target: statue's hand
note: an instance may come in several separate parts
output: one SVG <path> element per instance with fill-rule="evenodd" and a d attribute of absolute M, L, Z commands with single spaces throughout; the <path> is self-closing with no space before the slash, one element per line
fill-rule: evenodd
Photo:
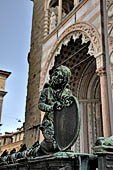
<path fill-rule="evenodd" d="M 55 102 L 54 106 L 54 110 L 62 110 L 63 106 L 60 102 L 56 101 L 58 102 Z"/>
<path fill-rule="evenodd" d="M 66 106 L 70 106 L 73 102 L 73 96 L 63 96 L 62 100 L 65 107 Z"/>

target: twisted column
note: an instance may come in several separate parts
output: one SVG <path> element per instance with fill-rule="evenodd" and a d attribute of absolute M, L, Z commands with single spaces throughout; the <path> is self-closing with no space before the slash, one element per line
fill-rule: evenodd
<path fill-rule="evenodd" d="M 46 37 L 49 33 L 49 17 L 48 10 L 46 10 L 45 13 L 44 26 L 44 37 Z"/>

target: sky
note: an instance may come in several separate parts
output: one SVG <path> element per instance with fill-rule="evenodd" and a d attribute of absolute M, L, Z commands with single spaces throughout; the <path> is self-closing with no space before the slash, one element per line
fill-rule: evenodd
<path fill-rule="evenodd" d="M 32 20 L 33 6 L 33 2 L 29 0 L 0 0 L 0 70 L 11 72 L 11 74 L 6 81 L 6 85 L 5 90 L 8 92 L 4 98 L 2 113 L 2 119 L 1 123 L 3 124 L 0 130 L 1 133 L 8 132 L 15 132 L 18 127 L 21 127 L 25 119 L 25 108 L 26 102 L 27 88 L 28 70 L 28 66 L 27 57 L 30 50 L 30 42 L 31 36 Z M 18 120 L 22 120 L 19 123 Z"/>

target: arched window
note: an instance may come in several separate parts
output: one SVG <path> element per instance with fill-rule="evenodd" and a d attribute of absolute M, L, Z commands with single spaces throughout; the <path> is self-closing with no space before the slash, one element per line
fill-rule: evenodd
<path fill-rule="evenodd" d="M 53 31 L 54 31 L 54 30 L 57 26 L 58 25 L 62 22 L 62 18 L 63 20 L 67 15 L 68 14 L 71 12 L 75 5 L 76 6 L 83 0 L 47 0 L 45 14 L 45 19 L 44 34 L 45 37 Z"/>
<path fill-rule="evenodd" d="M 64 0 L 66 1 L 62 1 L 62 7 L 63 13 L 64 11 L 67 15 L 74 7 L 74 0 Z M 50 8 L 53 8 L 51 7 L 56 8 L 54 7 L 59 6 L 59 0 L 51 0 L 50 4 L 49 5 Z"/>
<path fill-rule="evenodd" d="M 50 19 L 49 26 L 49 33 L 51 33 L 56 27 L 60 22 L 61 24 L 62 19 L 74 8 L 74 0 L 64 0 L 66 1 L 60 0 L 51 0 L 49 4 L 49 15 Z"/>

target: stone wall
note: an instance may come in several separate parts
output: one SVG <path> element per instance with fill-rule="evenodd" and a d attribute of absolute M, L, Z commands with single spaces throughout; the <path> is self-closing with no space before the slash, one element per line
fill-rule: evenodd
<path fill-rule="evenodd" d="M 38 109 L 39 88 L 40 80 L 41 61 L 42 51 L 43 32 L 44 16 L 44 0 L 34 0 L 33 18 L 32 25 L 31 45 L 30 53 L 28 54 L 29 70 L 29 74 L 27 92 L 26 106 L 25 121 L 25 135 L 24 142 L 26 143 L 27 147 L 30 147 L 39 137 L 39 132 L 38 128 L 40 123 L 40 112 Z"/>

